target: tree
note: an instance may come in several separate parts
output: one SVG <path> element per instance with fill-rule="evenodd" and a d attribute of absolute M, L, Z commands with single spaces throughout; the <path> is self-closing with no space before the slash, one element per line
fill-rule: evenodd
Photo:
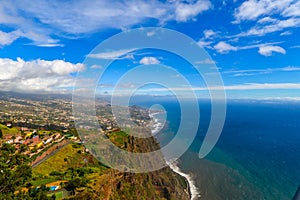
<path fill-rule="evenodd" d="M 37 189 L 38 188 L 33 188 L 29 189 L 29 190 L 26 197 L 28 197 L 25 199 L 41 200 L 48 200 L 53 199 L 52 197 L 48 197 L 47 194 L 47 193 L 49 190 L 50 189 L 45 186 L 46 185 L 42 185 Z"/>
<path fill-rule="evenodd" d="M 24 151 L 27 151 L 28 148 L 22 145 L 18 151 L 15 147 L 9 144 L 5 143 L 0 146 L 0 199 L 14 199 L 19 200 L 17 199 L 38 200 L 48 200 L 55 199 L 52 197 L 47 197 L 47 191 L 50 189 L 43 185 L 39 189 L 32 187 L 30 182 L 32 174 L 30 163 L 30 159 L 29 156 L 24 154 Z M 27 192 L 22 192 L 21 189 L 26 187 L 30 190 Z"/>
<path fill-rule="evenodd" d="M 11 199 L 15 192 L 19 190 L 31 177 L 32 171 L 31 172 L 31 167 L 29 164 L 30 160 L 29 156 L 22 154 L 24 152 L 18 151 L 17 151 L 15 147 L 9 144 L 5 143 L 0 146 L 0 184 L 0 199 Z"/>
<path fill-rule="evenodd" d="M 84 177 L 85 173 L 82 174 L 81 170 L 79 169 L 70 168 L 68 169 L 71 173 L 71 180 L 69 181 L 65 184 L 65 188 L 69 191 L 71 191 L 71 194 L 74 195 L 77 188 L 84 187 L 86 186 L 88 182 L 86 178 Z"/>
<path fill-rule="evenodd" d="M 3 137 L 3 134 L 1 128 L 0 130 L 0 139 L 4 138 Z"/>

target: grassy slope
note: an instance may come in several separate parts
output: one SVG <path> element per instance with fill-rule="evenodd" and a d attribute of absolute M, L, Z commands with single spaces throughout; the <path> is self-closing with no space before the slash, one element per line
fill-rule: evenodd
<path fill-rule="evenodd" d="M 20 133 L 20 132 L 17 128 L 13 127 L 14 128 L 8 128 L 7 126 L 0 124 L 0 128 L 2 131 L 3 135 L 7 135 L 8 134 L 12 135 L 16 135 Z"/>
<path fill-rule="evenodd" d="M 61 150 L 51 157 L 35 168 L 33 170 L 33 174 L 34 180 L 32 183 L 33 185 L 37 185 L 49 183 L 59 179 L 67 179 L 71 178 L 67 176 L 51 176 L 50 173 L 56 171 L 62 173 L 67 172 L 69 168 L 78 168 L 87 167 L 93 169 L 93 171 L 99 172 L 106 169 L 97 162 L 90 154 L 84 153 L 78 153 L 83 150 L 83 146 L 80 146 L 76 144 L 69 144 L 61 149 Z"/>
<path fill-rule="evenodd" d="M 89 181 L 89 189 L 86 189 L 82 192 L 77 193 L 77 199 L 129 199 L 179 199 L 188 199 L 188 197 L 183 190 L 187 186 L 184 180 L 168 168 L 166 168 L 157 172 L 137 174 L 124 173 L 111 169 L 106 168 L 98 163 L 90 154 L 82 153 L 78 153 L 79 150 L 83 150 L 83 146 L 69 144 L 63 148 L 57 153 L 37 167 L 33 169 L 33 176 L 37 178 L 32 184 L 36 185 L 39 183 L 49 183 L 61 179 L 68 180 L 71 178 L 63 175 L 61 176 L 50 176 L 50 172 L 57 171 L 61 173 L 67 172 L 69 167 L 80 168 L 82 167 L 92 169 L 94 172 L 86 174 L 86 177 Z M 123 132 L 114 132 L 109 136 L 113 143 L 128 150 L 129 147 L 133 151 L 135 151 L 142 147 L 146 151 L 157 145 L 153 140 L 143 143 L 138 142 L 132 146 L 130 145 L 129 136 Z M 89 160 L 88 164 L 83 163 L 85 158 Z M 123 145 L 128 144 L 127 148 Z M 66 157 L 67 163 L 65 160 Z"/>

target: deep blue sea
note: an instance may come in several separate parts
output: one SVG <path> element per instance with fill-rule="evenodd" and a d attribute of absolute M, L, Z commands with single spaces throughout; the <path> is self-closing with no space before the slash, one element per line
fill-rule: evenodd
<path fill-rule="evenodd" d="M 178 165 L 182 171 L 191 175 L 200 194 L 199 199 L 210 199 L 215 200 L 222 199 L 257 199 L 278 200 L 291 199 L 300 184 L 300 102 L 233 100 L 227 102 L 227 108 L 226 121 L 220 139 L 212 152 L 204 159 L 200 160 L 198 157 L 198 152 L 203 139 L 206 133 L 210 118 L 210 103 L 207 101 L 199 101 L 201 114 L 200 118 L 199 127 L 196 138 L 190 148 L 179 160 Z M 178 102 L 174 100 L 152 100 L 146 102 L 141 101 L 137 104 L 144 106 L 150 106 L 153 104 L 161 104 L 167 112 L 167 123 L 162 132 L 157 136 L 162 146 L 169 142 L 176 133 L 180 119 L 180 108 Z"/>

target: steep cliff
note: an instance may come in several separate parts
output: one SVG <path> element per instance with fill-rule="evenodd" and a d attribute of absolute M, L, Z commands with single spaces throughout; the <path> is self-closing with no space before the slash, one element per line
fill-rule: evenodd
<path fill-rule="evenodd" d="M 83 189 L 78 189 L 75 196 L 68 198 L 71 199 L 100 199 L 109 200 L 126 199 L 130 200 L 155 199 L 174 199 L 187 200 L 191 198 L 188 189 L 188 185 L 185 179 L 173 171 L 168 166 L 162 169 L 157 171 L 146 173 L 127 173 L 108 168 L 103 174 L 99 174 L 99 176 L 94 176 L 90 181 L 87 188 Z M 132 152 L 149 152 L 159 148 L 159 145 L 156 140 L 152 137 L 146 139 L 136 138 L 128 135 L 123 132 L 113 132 L 107 135 L 111 141 L 121 148 L 125 149 Z"/>

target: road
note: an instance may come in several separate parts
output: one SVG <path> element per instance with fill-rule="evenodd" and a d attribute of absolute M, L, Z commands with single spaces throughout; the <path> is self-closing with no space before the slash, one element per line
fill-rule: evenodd
<path fill-rule="evenodd" d="M 46 156 L 42 159 L 33 165 L 32 164 L 32 168 L 35 168 L 36 167 L 48 159 L 54 155 L 59 151 L 61 150 L 59 149 L 61 149 L 67 145 L 70 144 L 71 141 L 68 141 L 68 142 L 61 146 L 60 146 L 49 154 L 49 155 Z"/>

